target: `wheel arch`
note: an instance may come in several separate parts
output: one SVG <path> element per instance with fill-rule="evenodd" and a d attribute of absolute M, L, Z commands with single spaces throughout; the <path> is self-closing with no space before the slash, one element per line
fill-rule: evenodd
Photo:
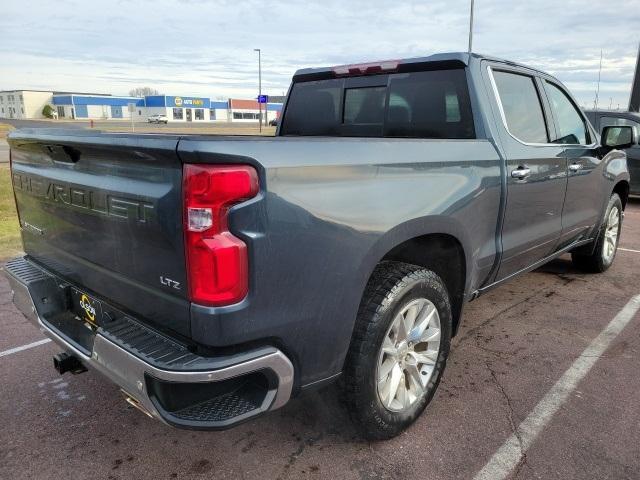
<path fill-rule="evenodd" d="M 623 210 L 625 210 L 628 199 L 629 198 L 630 186 L 629 182 L 626 180 L 619 180 L 615 185 L 611 193 L 617 193 L 621 199 L 622 205 Z"/>
<path fill-rule="evenodd" d="M 453 320 L 453 334 L 457 333 L 464 303 L 469 287 L 470 259 L 467 252 L 471 251 L 466 233 L 462 225 L 450 217 L 431 217 L 408 222 L 395 228 L 382 237 L 372 249 L 367 258 L 361 290 L 361 297 L 377 265 L 384 261 L 399 261 L 420 266 L 432 270 L 444 281 L 450 296 Z"/>

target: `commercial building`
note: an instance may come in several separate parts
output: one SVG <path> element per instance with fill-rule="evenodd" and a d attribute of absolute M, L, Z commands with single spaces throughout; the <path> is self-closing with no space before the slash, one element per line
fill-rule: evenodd
<path fill-rule="evenodd" d="M 135 117 L 137 111 L 129 112 L 128 104 L 140 109 L 139 115 L 142 115 L 142 108 L 144 108 L 144 99 L 132 97 L 119 97 L 108 95 L 91 95 L 75 94 L 57 95 L 53 94 L 51 101 L 57 113 L 58 119 L 130 119 L 132 112 Z"/>
<path fill-rule="evenodd" d="M 260 105 L 256 100 L 232 99 L 228 101 L 230 116 L 229 121 L 236 122 L 257 122 L 260 117 L 260 112 L 262 112 L 263 118 L 266 113 L 267 122 L 279 117 L 282 108 L 282 104 L 269 103 Z"/>
<path fill-rule="evenodd" d="M 125 96 L 115 96 L 107 94 L 21 90 L 0 92 L 0 118 L 33 119 L 43 118 L 42 111 L 45 105 L 51 105 L 58 119 L 72 120 L 76 119 L 113 120 L 132 119 L 144 122 L 149 116 L 157 114 L 166 115 L 169 122 L 258 122 L 261 113 L 267 122 L 279 117 L 283 103 L 258 104 L 257 100 L 231 99 L 224 101 L 215 101 L 205 97 L 187 96 L 153 95 L 142 98 Z"/>
<path fill-rule="evenodd" d="M 164 114 L 170 121 L 183 122 L 257 122 L 260 117 L 260 110 L 266 115 L 267 121 L 277 118 L 282 108 L 282 104 L 263 104 L 261 109 L 256 100 L 230 99 L 226 101 L 213 101 L 208 98 L 196 97 L 172 96 L 161 95 L 163 96 L 148 96 L 144 98 L 145 108 L 143 115 Z"/>
<path fill-rule="evenodd" d="M 12 91 L 0 91 L 0 118 L 26 119 L 37 118 L 44 118 L 42 112 L 43 108 L 50 103 L 53 93 L 49 91 L 21 90 L 16 90 Z"/>
<path fill-rule="evenodd" d="M 184 122 L 199 122 L 215 120 L 215 112 L 213 117 L 211 117 L 211 102 L 209 98 L 185 96 L 174 96 L 161 95 L 157 96 L 147 96 L 144 100 L 146 109 L 144 113 L 148 116 L 155 114 L 161 114 L 166 115 L 169 121 Z"/>

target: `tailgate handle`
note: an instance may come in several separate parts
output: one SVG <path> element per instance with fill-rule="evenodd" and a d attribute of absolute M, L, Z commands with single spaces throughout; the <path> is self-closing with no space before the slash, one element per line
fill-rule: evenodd
<path fill-rule="evenodd" d="M 55 162 L 71 164 L 75 164 L 79 160 L 80 156 L 80 151 L 69 146 L 61 145 L 49 145 L 45 144 L 43 147 L 45 153 L 49 155 Z"/>

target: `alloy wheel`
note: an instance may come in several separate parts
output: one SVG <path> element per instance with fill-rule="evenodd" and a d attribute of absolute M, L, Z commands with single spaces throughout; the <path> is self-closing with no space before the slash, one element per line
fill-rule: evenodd
<path fill-rule="evenodd" d="M 604 245 L 602 251 L 603 260 L 608 264 L 612 261 L 616 251 L 619 232 L 620 220 L 620 211 L 617 206 L 613 206 L 607 218 L 607 223 L 605 229 Z"/>
<path fill-rule="evenodd" d="M 384 338 L 379 354 L 376 376 L 378 394 L 381 402 L 388 410 L 397 412 L 406 410 L 425 395 L 427 385 L 433 374 L 440 349 L 441 335 L 440 317 L 434 304 L 426 298 L 418 298 L 407 304 L 394 318 Z"/>

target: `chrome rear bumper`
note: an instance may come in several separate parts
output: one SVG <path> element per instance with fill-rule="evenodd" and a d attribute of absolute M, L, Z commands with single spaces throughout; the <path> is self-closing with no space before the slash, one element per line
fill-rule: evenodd
<path fill-rule="evenodd" d="M 13 302 L 25 316 L 63 349 L 76 355 L 86 367 L 95 369 L 109 378 L 138 403 L 138 407 L 152 416 L 166 423 L 177 427 L 203 429 L 218 429 L 227 428 L 267 411 L 282 407 L 291 397 L 294 374 L 292 363 L 281 351 L 273 347 L 266 347 L 226 357 L 202 357 L 192 353 L 172 340 L 128 317 L 121 320 L 112 328 L 98 328 L 91 352 L 85 351 L 47 321 L 47 316 L 64 306 L 59 293 L 67 287 L 62 280 L 24 257 L 9 262 L 5 269 L 12 290 Z M 163 402 L 161 392 L 176 387 L 182 394 L 198 388 L 201 392 L 192 405 L 181 405 L 181 399 Z M 250 379 L 251 386 L 243 386 L 243 378 Z M 150 351 L 155 349 L 161 353 L 154 356 Z M 207 385 L 212 385 L 211 394 L 207 393 Z M 226 418 L 220 411 L 230 412 Z M 177 396 L 175 391 L 168 396 Z M 224 382 L 230 383 L 226 388 Z"/>

